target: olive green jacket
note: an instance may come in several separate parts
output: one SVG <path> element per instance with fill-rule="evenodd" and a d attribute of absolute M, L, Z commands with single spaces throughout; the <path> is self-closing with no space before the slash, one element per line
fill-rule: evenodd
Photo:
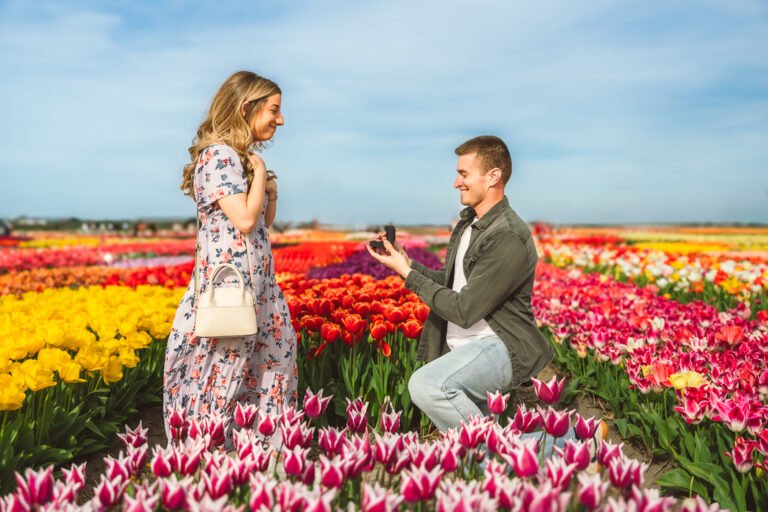
<path fill-rule="evenodd" d="M 531 296 L 538 256 L 529 228 L 509 205 L 506 196 L 473 225 L 476 214 L 472 208 L 465 208 L 461 213 L 461 219 L 453 231 L 447 248 L 445 267 L 441 270 L 432 270 L 414 261 L 404 284 L 422 299 L 431 309 L 423 329 L 418 348 L 418 359 L 429 363 L 449 351 L 446 341 L 447 320 L 467 329 L 483 318 L 504 343 L 509 353 L 512 365 L 513 388 L 533 377 L 552 360 L 553 350 L 549 342 L 537 328 L 531 306 Z M 469 225 L 472 230 L 470 241 L 463 263 L 467 283 L 459 293 L 452 290 L 454 262 L 462 232 Z"/>

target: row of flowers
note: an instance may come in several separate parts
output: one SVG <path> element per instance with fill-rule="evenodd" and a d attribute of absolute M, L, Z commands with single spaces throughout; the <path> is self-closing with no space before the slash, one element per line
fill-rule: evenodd
<path fill-rule="evenodd" d="M 28 270 L 40 268 L 52 268 L 97 265 L 109 264 L 116 260 L 134 257 L 186 255 L 194 254 L 195 248 L 195 242 L 193 238 L 183 240 L 162 240 L 154 242 L 122 243 L 118 242 L 105 244 L 99 247 L 48 249 L 0 249 L 0 274 L 16 271 Z"/>
<path fill-rule="evenodd" d="M 146 428 L 129 429 L 120 436 L 126 449 L 117 456 L 105 458 L 106 467 L 90 500 L 77 500 L 86 483 L 85 465 L 71 466 L 56 480 L 50 468 L 16 474 L 17 489 L 0 500 L 0 510 L 108 510 L 151 511 L 160 506 L 167 510 L 232 511 L 244 510 L 325 511 L 354 508 L 368 512 L 407 509 L 560 511 L 583 510 L 622 511 L 626 510 L 703 512 L 720 510 L 697 497 L 681 501 L 642 487 L 648 466 L 624 455 L 622 446 L 594 438 L 598 422 L 568 411 L 520 406 L 506 426 L 492 418 L 477 417 L 430 440 L 421 440 L 412 432 L 400 433 L 399 413 L 392 410 L 383 413 L 379 432 L 368 427 L 367 405 L 361 399 L 347 400 L 347 426 L 342 429 L 312 425 L 323 415 L 322 401 L 308 391 L 304 411 L 287 409 L 278 417 L 263 415 L 252 406 L 238 406 L 232 418 L 188 418 L 176 410 L 169 419 L 174 440 L 165 448 L 155 447 L 150 455 Z M 552 454 L 546 452 L 547 438 L 558 439 L 567 433 L 572 423 L 577 438 L 563 442 Z M 489 406 L 496 414 L 503 412 L 507 397 L 489 394 Z M 233 451 L 224 453 L 226 424 L 236 426 Z M 282 440 L 278 451 L 263 442 L 271 436 Z M 311 446 L 319 446 L 319 457 L 309 457 Z"/>
<path fill-rule="evenodd" d="M 359 250 L 340 262 L 322 266 L 318 265 L 314 266 L 307 271 L 307 277 L 316 279 L 333 278 L 341 277 L 342 275 L 361 274 L 369 275 L 379 279 L 395 275 L 393 271 L 377 262 L 366 250 Z M 441 268 L 443 264 L 441 260 L 435 253 L 420 247 L 408 247 L 408 253 L 410 258 L 430 268 L 436 269 Z"/>
<path fill-rule="evenodd" d="M 533 304 L 537 320 L 552 333 L 554 342 L 568 345 L 567 356 L 576 361 L 568 368 L 575 373 L 598 378 L 602 370 L 588 362 L 611 365 L 626 378 L 626 385 L 613 385 L 603 381 L 592 390 L 609 401 L 616 413 L 626 410 L 630 393 L 662 394 L 661 400 L 639 398 L 637 421 L 651 421 L 656 415 L 665 421 L 673 416 L 681 419 L 669 434 L 685 442 L 685 424 L 702 425 L 712 431 L 727 429 L 721 438 L 728 444 L 722 448 L 716 445 L 709 447 L 710 453 L 727 452 L 733 467 L 740 473 L 753 472 L 757 482 L 762 478 L 753 468 L 765 469 L 765 461 L 756 455 L 756 449 L 764 456 L 768 441 L 768 363 L 768 314 L 761 312 L 757 321 L 750 320 L 750 311 L 744 304 L 728 312 L 720 312 L 713 306 L 699 302 L 684 304 L 658 296 L 653 290 L 617 281 L 600 274 L 586 274 L 577 269 L 563 270 L 544 264 L 539 266 Z M 668 428 L 655 425 L 654 436 L 661 436 L 659 429 Z M 670 392 L 673 396 L 670 404 L 665 398 Z"/>
<path fill-rule="evenodd" d="M 727 309 L 740 302 L 746 303 L 755 310 L 768 309 L 768 261 L 754 262 L 744 259 L 732 259 L 720 256 L 689 254 L 685 255 L 620 246 L 599 247 L 586 244 L 540 243 L 539 248 L 545 260 L 560 268 L 579 268 L 589 271 L 599 271 L 623 280 L 631 281 L 641 286 L 652 285 L 660 294 L 685 302 L 695 299 L 702 299 L 723 309 Z"/>

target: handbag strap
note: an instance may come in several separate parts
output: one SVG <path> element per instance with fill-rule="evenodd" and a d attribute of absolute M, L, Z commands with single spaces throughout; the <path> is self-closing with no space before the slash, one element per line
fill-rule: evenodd
<path fill-rule="evenodd" d="M 200 250 L 199 235 L 201 221 L 198 210 L 196 213 L 196 242 L 195 261 L 193 273 L 194 279 L 194 304 L 196 308 L 199 303 L 198 301 L 199 297 L 198 275 L 201 270 L 199 267 L 199 254 Z M 239 233 L 243 236 L 246 248 L 247 273 L 251 282 L 253 278 L 251 267 L 250 258 L 250 240 L 247 234 Z M 244 280 L 242 285 L 245 285 Z"/>

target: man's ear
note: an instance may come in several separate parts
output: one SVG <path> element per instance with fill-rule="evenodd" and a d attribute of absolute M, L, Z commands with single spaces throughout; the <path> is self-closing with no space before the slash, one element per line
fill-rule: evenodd
<path fill-rule="evenodd" d="M 495 167 L 488 171 L 488 172 L 491 176 L 492 181 L 491 185 L 494 186 L 501 181 L 501 170 L 497 167 Z"/>

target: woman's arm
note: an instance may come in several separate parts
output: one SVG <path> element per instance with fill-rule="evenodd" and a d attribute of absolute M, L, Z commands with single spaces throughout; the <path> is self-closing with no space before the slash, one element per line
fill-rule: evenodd
<path fill-rule="evenodd" d="M 265 224 L 268 229 L 273 224 L 276 212 L 277 190 L 277 180 L 273 173 L 270 177 L 269 173 L 268 176 L 267 181 L 265 185 L 268 201 L 265 213 Z"/>
<path fill-rule="evenodd" d="M 219 205 L 227 217 L 238 230 L 246 234 L 253 230 L 258 224 L 259 217 L 263 206 L 265 192 L 266 178 L 266 168 L 263 161 L 258 155 L 251 154 L 251 161 L 254 172 L 254 178 L 248 192 L 226 196 L 218 200 Z"/>

